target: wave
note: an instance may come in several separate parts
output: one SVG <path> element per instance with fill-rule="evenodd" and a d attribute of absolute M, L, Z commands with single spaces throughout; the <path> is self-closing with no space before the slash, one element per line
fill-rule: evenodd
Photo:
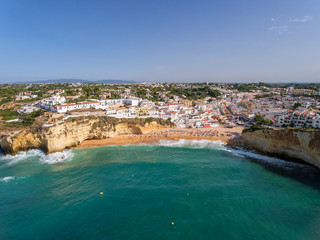
<path fill-rule="evenodd" d="M 160 140 L 158 145 L 162 146 L 171 147 L 194 148 L 207 148 L 211 149 L 224 150 L 233 154 L 241 158 L 247 158 L 254 159 L 254 161 L 263 165 L 279 169 L 279 168 L 284 169 L 291 171 L 300 171 L 310 174 L 318 174 L 320 170 L 310 165 L 296 162 L 292 162 L 285 160 L 260 154 L 256 152 L 244 150 L 245 149 L 235 149 L 227 147 L 225 143 L 221 141 L 199 140 L 190 140 L 180 139 L 179 141 L 167 140 Z"/>
<path fill-rule="evenodd" d="M 9 182 L 20 179 L 24 178 L 26 177 L 21 177 L 9 176 L 5 176 L 7 177 L 0 178 L 0 182 Z"/>
<path fill-rule="evenodd" d="M 46 155 L 43 151 L 35 149 L 34 149 L 24 152 L 22 151 L 17 153 L 16 155 L 4 155 L 0 156 L 0 161 L 4 161 L 7 165 L 13 165 L 25 160 L 36 157 L 42 164 L 54 164 L 69 161 L 73 158 L 74 154 L 71 150 L 66 150 L 62 152 L 58 152 Z"/>
<path fill-rule="evenodd" d="M 307 164 L 295 162 L 292 162 L 285 160 L 277 158 L 264 155 L 254 152 L 241 149 L 230 149 L 230 151 L 234 154 L 239 157 L 247 157 L 253 159 L 254 159 L 258 162 L 269 166 L 279 168 L 279 167 L 284 168 L 288 170 L 295 170 L 302 169 L 309 172 L 314 172 L 315 174 L 319 170 L 314 167 Z"/>
<path fill-rule="evenodd" d="M 169 147 L 173 147 L 192 148 L 196 148 L 200 149 L 205 148 L 224 149 L 226 144 L 223 142 L 219 140 L 215 141 L 205 140 L 206 139 L 200 140 L 191 140 L 179 139 L 178 141 L 170 140 L 159 140 L 159 142 L 157 145 Z"/>
<path fill-rule="evenodd" d="M 7 165 L 12 165 L 25 160 L 32 157 L 40 157 L 45 154 L 40 150 L 33 149 L 31 150 L 18 152 L 16 155 L 4 155 L 0 156 L 0 161 L 2 161 L 6 162 Z"/>
<path fill-rule="evenodd" d="M 45 155 L 44 155 L 40 158 L 40 162 L 46 164 L 55 164 L 64 162 L 72 160 L 74 156 L 74 153 L 70 150 L 66 150 L 62 152 L 56 152 L 51 154 Z"/>
<path fill-rule="evenodd" d="M 0 182 L 8 182 L 14 179 L 14 177 L 12 176 L 8 176 L 6 177 L 0 178 Z"/>

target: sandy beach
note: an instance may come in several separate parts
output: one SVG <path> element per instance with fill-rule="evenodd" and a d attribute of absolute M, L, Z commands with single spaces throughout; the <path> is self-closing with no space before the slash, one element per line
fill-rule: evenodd
<path fill-rule="evenodd" d="M 80 145 L 76 147 L 81 149 L 111 145 L 117 145 L 138 144 L 142 143 L 151 144 L 157 144 L 161 140 L 168 140 L 179 141 L 180 139 L 191 140 L 200 140 L 204 139 L 208 140 L 215 141 L 219 140 L 226 143 L 230 139 L 236 137 L 240 135 L 244 127 L 238 126 L 239 127 L 229 128 L 220 127 L 208 128 L 189 129 L 175 128 L 167 128 L 152 130 L 139 135 L 132 134 L 128 135 L 121 135 L 111 138 L 104 139 L 98 140 L 96 139 L 83 141 Z"/>

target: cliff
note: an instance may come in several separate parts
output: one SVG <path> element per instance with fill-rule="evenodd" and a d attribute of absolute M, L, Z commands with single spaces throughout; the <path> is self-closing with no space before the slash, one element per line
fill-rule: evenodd
<path fill-rule="evenodd" d="M 274 156 L 290 160 L 300 160 L 320 168 L 320 131 L 307 131 L 291 129 L 280 129 L 266 128 L 262 129 L 253 131 L 248 131 L 243 133 L 241 138 L 242 144 L 245 148 L 254 149 L 259 151 L 268 155 Z"/>
<path fill-rule="evenodd" d="M 5 134 L 0 137 L 0 146 L 5 154 L 15 154 L 20 151 L 26 151 L 29 149 L 40 149 L 47 153 L 59 151 L 79 145 L 83 141 L 89 139 L 103 139 L 125 134 L 141 134 L 146 131 L 149 131 L 156 128 L 171 127 L 174 125 L 169 121 L 165 121 L 160 119 L 155 119 L 150 123 L 145 121 L 147 119 L 119 119 L 108 117 L 80 117 L 78 118 L 72 118 L 58 124 L 52 126 L 36 128 L 32 128 L 15 133 L 9 133 Z"/>

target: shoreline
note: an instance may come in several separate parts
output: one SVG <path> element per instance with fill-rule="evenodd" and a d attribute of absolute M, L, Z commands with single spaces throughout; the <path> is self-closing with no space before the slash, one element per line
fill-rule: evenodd
<path fill-rule="evenodd" d="M 189 129 L 181 128 L 177 128 L 157 129 L 145 132 L 141 135 L 133 134 L 122 135 L 116 136 L 112 138 L 100 139 L 92 139 L 83 141 L 82 143 L 72 149 L 83 149 L 114 145 L 129 145 L 142 144 L 140 143 L 153 145 L 158 144 L 160 140 L 169 140 L 173 141 L 186 140 L 199 140 L 220 141 L 226 144 L 229 140 L 241 135 L 243 127 L 226 128 L 222 127 L 217 127 L 213 128 Z"/>

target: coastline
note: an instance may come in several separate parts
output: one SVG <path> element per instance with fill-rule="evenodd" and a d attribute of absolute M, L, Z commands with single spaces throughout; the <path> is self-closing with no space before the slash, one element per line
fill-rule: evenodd
<path fill-rule="evenodd" d="M 228 128 L 223 127 L 203 128 L 196 129 L 176 128 L 170 128 L 156 129 L 144 132 L 140 135 L 134 134 L 129 134 L 116 136 L 111 138 L 101 139 L 97 139 L 85 140 L 73 149 L 81 149 L 99 147 L 111 145 L 119 145 L 138 144 L 142 143 L 147 144 L 157 144 L 161 140 L 165 140 L 178 141 L 182 139 L 187 140 L 199 140 L 220 141 L 226 143 L 233 138 L 241 135 L 243 127 L 239 126 L 240 127 Z"/>

